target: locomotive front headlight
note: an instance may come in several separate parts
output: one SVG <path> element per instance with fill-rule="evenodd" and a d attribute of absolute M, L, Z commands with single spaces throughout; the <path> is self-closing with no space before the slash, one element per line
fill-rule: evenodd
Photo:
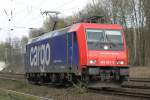
<path fill-rule="evenodd" d="M 89 64 L 96 64 L 96 60 L 89 60 Z"/>
<path fill-rule="evenodd" d="M 120 61 L 120 65 L 121 63 L 123 66 L 124 62 L 125 61 Z"/>
<path fill-rule="evenodd" d="M 126 63 L 123 61 L 117 61 L 117 64 L 122 65 Z"/>

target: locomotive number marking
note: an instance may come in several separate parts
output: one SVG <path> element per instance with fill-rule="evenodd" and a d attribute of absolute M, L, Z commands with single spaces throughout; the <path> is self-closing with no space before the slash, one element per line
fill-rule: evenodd
<path fill-rule="evenodd" d="M 115 62 L 113 61 L 100 61 L 100 64 L 115 64 Z"/>

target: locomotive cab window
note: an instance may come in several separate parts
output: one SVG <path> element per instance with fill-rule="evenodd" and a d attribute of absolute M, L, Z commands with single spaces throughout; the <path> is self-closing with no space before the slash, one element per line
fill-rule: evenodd
<path fill-rule="evenodd" d="M 88 42 L 103 42 L 104 40 L 104 35 L 103 37 L 104 34 L 102 30 L 95 30 L 89 29 L 91 30 L 87 30 L 87 34 Z"/>
<path fill-rule="evenodd" d="M 121 31 L 115 30 L 106 30 L 105 32 L 107 40 L 113 43 L 119 44 L 123 44 L 123 41 Z"/>
<path fill-rule="evenodd" d="M 119 30 L 109 30 L 93 29 L 88 29 L 86 30 L 87 40 L 88 48 L 91 50 L 123 50 L 124 48 L 123 41 L 122 32 Z"/>

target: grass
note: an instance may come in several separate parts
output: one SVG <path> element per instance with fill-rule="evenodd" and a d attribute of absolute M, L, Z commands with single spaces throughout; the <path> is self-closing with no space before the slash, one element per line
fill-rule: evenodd
<path fill-rule="evenodd" d="M 51 88 L 51 89 L 45 86 L 43 86 L 33 85 L 23 81 L 15 81 L 0 79 L 0 88 L 3 88 L 12 90 L 20 92 L 25 93 L 36 95 L 38 96 L 51 98 L 59 96 L 63 94 L 64 94 L 65 90 L 64 88 L 56 89 L 58 88 Z"/>
<path fill-rule="evenodd" d="M 34 97 L 30 97 L 23 95 L 15 93 L 4 91 L 0 91 L 0 100 L 41 100 L 39 99 Z"/>

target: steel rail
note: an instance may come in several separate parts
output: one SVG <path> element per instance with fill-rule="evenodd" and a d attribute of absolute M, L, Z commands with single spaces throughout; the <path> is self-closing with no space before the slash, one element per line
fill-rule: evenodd
<path fill-rule="evenodd" d="M 138 92 L 136 91 L 140 91 L 140 89 L 134 89 L 134 92 L 133 89 L 129 88 L 128 89 L 126 88 L 107 88 L 109 87 L 105 88 L 99 88 L 93 87 L 95 88 L 91 87 L 88 87 L 88 91 L 90 92 L 101 93 L 110 94 L 117 95 L 121 95 L 135 97 L 147 98 L 150 99 L 150 90 L 148 94 L 148 92 L 143 93 L 145 92 L 141 93 L 143 92 Z"/>
<path fill-rule="evenodd" d="M 150 82 L 150 78 L 129 78 L 129 81 L 140 82 Z"/>
<path fill-rule="evenodd" d="M 0 73 L 0 79 L 13 80 L 13 81 L 20 80 L 25 80 L 24 74 L 16 74 L 12 73 L 14 74 L 10 73 Z"/>

